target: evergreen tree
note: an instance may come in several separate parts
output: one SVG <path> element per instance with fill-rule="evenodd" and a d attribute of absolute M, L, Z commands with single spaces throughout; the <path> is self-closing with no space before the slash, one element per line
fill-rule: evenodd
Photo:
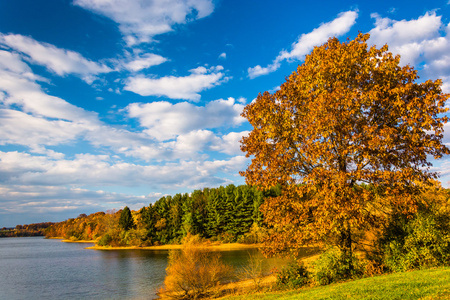
<path fill-rule="evenodd" d="M 222 186 L 216 189 L 211 189 L 208 195 L 207 214 L 207 224 L 206 229 L 208 237 L 217 237 L 224 232 L 225 216 L 224 211 L 225 213 L 225 188 Z"/>
<path fill-rule="evenodd" d="M 192 202 L 192 234 L 199 234 L 203 237 L 206 237 L 206 233 L 205 228 L 207 220 L 207 215 L 206 204 L 207 206 L 206 191 L 208 189 L 202 190 L 204 191 L 198 190 L 194 191 L 191 196 Z"/>
<path fill-rule="evenodd" d="M 235 224 L 234 233 L 236 238 L 250 231 L 251 226 L 253 223 L 253 211 L 254 207 L 253 206 L 254 200 L 252 196 L 251 192 L 248 186 L 239 186 L 235 191 L 235 201 L 237 205 L 235 215 Z"/>
<path fill-rule="evenodd" d="M 131 230 L 129 229 L 134 228 L 135 224 L 134 223 L 133 217 L 132 217 L 130 209 L 126 206 L 124 206 L 126 207 L 122 210 L 119 221 L 119 226 L 126 231 Z"/>
<path fill-rule="evenodd" d="M 156 235 L 156 227 L 155 229 L 156 221 L 156 216 L 154 206 L 153 207 L 151 203 L 146 209 L 145 207 L 141 209 L 141 218 L 145 224 L 146 233 L 147 239 L 149 239 L 152 243 L 155 239 Z"/>

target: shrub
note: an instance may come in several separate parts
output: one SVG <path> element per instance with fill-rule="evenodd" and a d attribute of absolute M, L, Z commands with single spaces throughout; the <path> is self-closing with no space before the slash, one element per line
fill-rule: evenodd
<path fill-rule="evenodd" d="M 171 297 L 181 299 L 196 299 L 207 296 L 212 292 L 212 289 L 225 279 L 231 276 L 233 270 L 221 261 L 220 253 L 210 251 L 205 247 L 197 243 L 197 238 L 190 238 L 188 235 L 181 250 L 173 250 L 169 252 L 169 264 L 166 270 L 167 275 L 164 281 L 164 287 L 163 292 Z"/>
<path fill-rule="evenodd" d="M 410 219 L 405 216 L 397 216 L 393 218 L 386 231 L 384 237 L 381 241 L 381 245 L 384 255 L 384 263 L 391 271 L 403 271 L 445 265 L 449 265 L 450 253 L 450 227 L 449 218 L 446 214 L 442 214 L 437 211 L 427 210 L 420 211 Z"/>
<path fill-rule="evenodd" d="M 342 280 L 346 279 L 355 278 L 359 277 L 363 275 L 363 266 L 353 254 L 350 258 L 344 253 L 340 250 L 336 248 L 330 248 L 321 254 L 319 258 L 314 264 L 314 278 L 317 283 L 321 285 L 325 285 Z"/>
<path fill-rule="evenodd" d="M 235 238 L 234 235 L 228 232 L 223 232 L 225 233 L 221 233 L 218 237 L 218 240 L 224 243 L 230 243 L 235 242 Z"/>
<path fill-rule="evenodd" d="M 97 245 L 101 246 L 105 246 L 109 245 L 112 241 L 112 237 L 108 234 L 104 234 L 106 235 L 103 235 L 97 243 Z"/>
<path fill-rule="evenodd" d="M 263 228 L 259 226 L 255 223 L 251 226 L 251 227 L 249 232 L 245 234 L 238 237 L 237 242 L 240 243 L 249 244 L 260 243 L 267 234 L 266 229 Z"/>
<path fill-rule="evenodd" d="M 265 274 L 264 271 L 264 259 L 262 255 L 258 252 L 248 252 L 248 255 L 246 263 L 240 270 L 240 277 L 245 280 L 250 278 L 253 282 L 256 290 L 259 290 L 261 287 L 262 280 Z"/>
<path fill-rule="evenodd" d="M 122 245 L 127 246 L 139 246 L 142 244 L 142 240 L 145 234 L 145 233 L 142 229 L 141 231 L 136 229 L 130 229 L 127 231 L 121 231 L 119 234 L 120 242 L 118 242 Z"/>
<path fill-rule="evenodd" d="M 304 265 L 303 263 L 295 261 L 288 263 L 288 265 L 282 268 L 282 269 L 277 275 L 277 280 L 276 282 L 278 286 L 288 288 L 296 288 L 301 287 L 305 285 L 309 282 L 310 277 L 310 273 Z"/>

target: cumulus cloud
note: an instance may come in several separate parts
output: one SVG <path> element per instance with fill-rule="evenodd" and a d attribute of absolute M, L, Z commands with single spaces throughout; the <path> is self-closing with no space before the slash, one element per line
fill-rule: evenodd
<path fill-rule="evenodd" d="M 207 69 L 204 67 L 200 67 L 190 70 L 190 76 L 180 77 L 170 76 L 158 78 L 149 78 L 142 76 L 137 76 L 129 78 L 126 83 L 124 89 L 133 92 L 142 96 L 164 96 L 173 99 L 181 99 L 197 101 L 201 98 L 199 93 L 204 90 L 209 89 L 220 84 L 230 79 L 224 75 L 222 66 L 218 66 Z"/>
<path fill-rule="evenodd" d="M 47 147 L 69 144 L 83 139 L 96 148 L 147 161 L 174 161 L 178 159 L 192 159 L 202 157 L 201 152 L 208 151 L 222 139 L 209 132 L 209 140 L 201 139 L 200 132 L 206 128 L 217 128 L 223 126 L 237 126 L 245 120 L 240 117 L 245 101 L 241 99 L 236 104 L 233 98 L 226 100 L 216 100 L 201 108 L 189 103 L 181 103 L 173 105 L 167 102 L 158 102 L 146 104 L 132 104 L 127 109 L 129 116 L 139 119 L 146 132 L 132 132 L 123 128 L 107 125 L 98 120 L 97 114 L 82 109 L 69 103 L 62 99 L 46 94 L 36 80 L 42 80 L 32 73 L 28 65 L 21 59 L 20 55 L 0 50 L 0 104 L 4 105 L 0 109 L 0 145 L 21 145 L 29 148 L 29 152 L 41 154 L 57 159 L 64 158 L 63 154 L 55 152 Z M 192 74 L 202 74 L 207 70 L 202 67 L 195 70 Z M 177 139 L 177 141 L 161 142 L 168 139 Z M 222 152 L 231 153 L 226 146 Z M 191 144 L 195 136 L 197 143 Z M 191 134 L 189 138 L 181 136 Z M 209 115 L 205 119 L 204 114 Z"/>
<path fill-rule="evenodd" d="M 389 51 L 395 54 L 400 54 L 401 58 L 401 64 L 405 65 L 408 64 L 415 66 L 420 70 L 420 74 L 432 79 L 442 78 L 443 82 L 442 88 L 444 92 L 450 92 L 450 24 L 446 25 L 442 23 L 442 17 L 437 15 L 436 12 L 428 12 L 416 19 L 398 21 L 387 18 L 383 18 L 377 14 L 371 14 L 375 21 L 375 26 L 370 32 L 371 36 L 369 43 L 380 47 L 385 44 L 389 44 Z"/>
<path fill-rule="evenodd" d="M 57 145 L 68 142 L 73 140 L 83 132 L 86 130 L 86 126 L 78 123 L 69 122 L 61 120 L 48 120 L 44 118 L 36 117 L 19 111 L 8 109 L 0 109 L 0 122 L 3 126 L 0 126 L 0 145 L 13 144 L 27 146 L 35 148 L 39 145 Z"/>
<path fill-rule="evenodd" d="M 160 198 L 163 194 L 153 193 L 135 196 L 121 193 L 107 192 L 99 190 L 97 191 L 73 187 L 56 186 L 0 185 L 0 199 L 2 199 L 0 209 L 0 218 L 2 221 L 2 226 L 14 226 L 18 223 L 35 223 L 45 221 L 59 222 L 69 218 L 73 218 L 82 213 L 91 213 L 99 211 L 107 211 L 111 209 L 117 209 L 126 205 L 135 210 L 139 209 Z"/>
<path fill-rule="evenodd" d="M 80 77 L 87 82 L 90 83 L 95 79 L 95 75 L 103 73 L 107 73 L 113 71 L 108 66 L 91 61 L 85 58 L 80 54 L 76 52 L 58 48 L 49 44 L 39 42 L 29 37 L 27 37 L 17 34 L 0 34 L 0 43 L 5 45 L 25 55 L 26 58 L 33 63 L 44 66 L 49 70 L 61 76 L 69 74 L 74 74 Z"/>
<path fill-rule="evenodd" d="M 231 155 L 238 155 L 243 153 L 240 149 L 240 142 L 244 136 L 248 136 L 249 132 L 250 131 L 244 131 L 242 132 L 231 132 L 221 137 L 220 140 L 216 144 L 211 147 L 211 150 L 222 152 Z"/>
<path fill-rule="evenodd" d="M 38 76 L 34 75 L 31 70 L 21 59 L 19 55 L 12 53 L 0 50 L 0 92 L 3 92 L 3 96 L 0 99 L 0 103 L 7 106 L 12 106 L 16 105 L 22 108 L 23 111 L 38 116 L 78 122 L 79 123 L 95 123 L 97 119 L 96 114 L 75 106 L 60 98 L 49 95 L 45 93 L 37 82 L 37 80 L 43 80 Z"/>
<path fill-rule="evenodd" d="M 141 165 L 125 162 L 119 159 L 104 155 L 79 154 L 73 159 L 61 159 L 57 160 L 42 156 L 37 156 L 20 152 L 0 152 L 0 178 L 3 184 L 8 185 L 51 186 L 125 186 L 134 187 L 143 185 L 161 188 L 168 188 L 179 187 L 193 189 L 202 186 L 214 186 L 226 183 L 226 180 L 215 176 L 219 172 L 236 172 L 242 168 L 248 160 L 243 156 L 236 156 L 226 160 L 214 160 L 206 161 L 200 160 L 161 165 Z"/>
<path fill-rule="evenodd" d="M 338 17 L 331 22 L 325 23 L 316 28 L 311 32 L 300 36 L 297 41 L 292 44 L 290 51 L 282 50 L 273 62 L 266 67 L 262 67 L 258 65 L 254 67 L 248 68 L 248 76 L 252 79 L 276 71 L 280 66 L 282 61 L 286 60 L 290 61 L 295 60 L 304 60 L 305 56 L 313 50 L 314 46 L 318 46 L 326 42 L 331 37 L 336 36 L 340 36 L 348 32 L 355 23 L 358 16 L 357 11 L 348 11 L 338 15 Z"/>
<path fill-rule="evenodd" d="M 178 136 L 175 144 L 174 145 L 175 151 L 186 154 L 187 153 L 196 153 L 200 151 L 207 150 L 209 144 L 214 143 L 218 138 L 212 131 L 206 130 L 196 130 L 188 132 L 187 134 Z"/>
<path fill-rule="evenodd" d="M 249 131 L 237 132 L 231 132 L 222 136 L 217 135 L 213 132 L 209 130 L 195 130 L 185 134 L 179 135 L 173 145 L 174 151 L 177 157 L 183 157 L 187 155 L 187 157 L 202 157 L 201 153 L 205 151 L 213 151 L 223 153 L 230 155 L 242 155 L 240 148 L 240 142 L 243 136 L 248 135 Z"/>
<path fill-rule="evenodd" d="M 11 72 L 16 74 L 20 74 L 25 77 L 31 79 L 37 79 L 37 78 L 32 72 L 30 67 L 24 62 L 22 60 L 18 54 L 9 52 L 8 51 L 0 50 L 0 69 L 6 71 Z"/>
<path fill-rule="evenodd" d="M 241 124 L 246 120 L 240 116 L 245 105 L 236 102 L 234 98 L 228 98 L 227 100 L 221 99 L 209 102 L 204 106 L 199 106 L 186 102 L 174 104 L 162 101 L 142 104 L 143 103 L 134 103 L 129 105 L 126 109 L 128 116 L 139 120 L 141 126 L 146 128 L 145 132 L 156 139 L 161 141 L 173 139 L 178 135 L 187 133 L 194 130 L 217 128 L 223 126 L 237 126 Z"/>
<path fill-rule="evenodd" d="M 209 15 L 213 12 L 214 8 L 212 1 L 208 0 L 155 0 L 151 1 L 143 0 L 75 0 L 74 4 L 82 7 L 93 12 L 107 17 L 119 24 L 119 29 L 125 37 L 126 42 L 130 46 L 141 43 L 152 41 L 154 36 L 171 31 L 173 26 L 177 24 L 183 24 L 189 21 L 203 18 Z"/>
<path fill-rule="evenodd" d="M 447 146 L 448 147 L 450 148 L 450 123 L 446 123 L 444 126 L 444 134 L 443 141 Z"/>
<path fill-rule="evenodd" d="M 130 149 L 137 149 L 152 142 L 146 134 L 131 132 L 106 125 L 99 121 L 97 114 L 73 105 L 62 99 L 46 94 L 37 81 L 44 79 L 34 75 L 28 65 L 21 59 L 20 55 L 0 50 L 0 121 L 2 125 L 0 129 L 0 145 L 21 145 L 29 148 L 31 152 L 54 156 L 62 156 L 53 152 L 46 147 L 62 145 L 79 140 L 84 140 L 96 147 L 109 148 L 120 153 L 130 155 Z M 161 159 L 167 152 L 159 152 L 157 156 Z M 123 150 L 125 144 L 129 147 Z"/>
<path fill-rule="evenodd" d="M 446 44 L 445 40 L 441 39 L 439 31 L 442 25 L 441 21 L 441 17 L 432 12 L 413 20 L 404 20 L 398 21 L 387 18 L 383 18 L 379 15 L 374 13 L 371 17 L 375 19 L 375 27 L 369 32 L 371 36 L 369 42 L 380 47 L 385 44 L 389 44 L 389 51 L 401 55 L 401 63 L 415 65 L 425 52 L 434 51 L 440 48 L 445 47 L 444 42 Z"/>
<path fill-rule="evenodd" d="M 130 62 L 125 63 L 124 67 L 128 70 L 133 72 L 137 72 L 147 68 L 161 64 L 167 61 L 167 58 L 162 57 L 162 56 L 150 53 L 146 53 L 142 55 L 134 58 L 129 61 Z"/>
<path fill-rule="evenodd" d="M 433 12 L 429 12 L 424 15 L 416 19 L 398 21 L 387 18 L 383 18 L 377 14 L 371 14 L 375 21 L 375 26 L 370 32 L 371 36 L 369 43 L 376 45 L 379 47 L 385 44 L 389 44 L 389 51 L 401 55 L 401 63 L 404 65 L 408 64 L 416 66 L 420 69 L 421 73 L 432 79 L 442 78 L 443 82 L 443 92 L 450 92 L 450 54 L 450 35 L 450 25 L 445 26 L 442 22 L 442 17 Z"/>

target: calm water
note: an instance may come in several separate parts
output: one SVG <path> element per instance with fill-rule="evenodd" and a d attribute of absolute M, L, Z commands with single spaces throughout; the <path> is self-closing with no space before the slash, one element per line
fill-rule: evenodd
<path fill-rule="evenodd" d="M 48 240 L 41 237 L 28 237 L 26 238 L 0 238 L 0 299 L 12 300 L 17 299 L 156 299 L 156 293 L 163 283 L 167 261 L 168 251 L 134 250 L 108 251 L 97 251 L 83 249 L 90 244 L 64 243 L 59 240 Z M 245 264 L 249 251 L 222 251 L 224 261 L 235 266 Z"/>

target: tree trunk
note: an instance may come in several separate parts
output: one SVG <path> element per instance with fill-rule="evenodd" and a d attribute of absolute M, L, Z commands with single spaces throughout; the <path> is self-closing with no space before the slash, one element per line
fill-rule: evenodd
<path fill-rule="evenodd" d="M 347 264 L 346 272 L 346 276 L 350 277 L 354 269 L 352 257 L 353 256 L 352 247 L 352 238 L 351 229 L 349 225 L 342 229 L 341 234 L 340 246 L 342 253 L 343 263 Z"/>

